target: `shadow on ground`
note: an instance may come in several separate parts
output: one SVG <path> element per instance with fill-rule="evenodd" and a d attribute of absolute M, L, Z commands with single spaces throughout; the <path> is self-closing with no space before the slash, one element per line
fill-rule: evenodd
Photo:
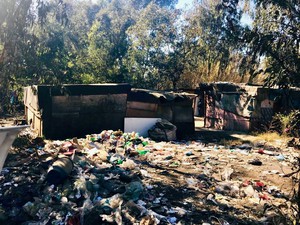
<path fill-rule="evenodd" d="M 193 135 L 191 135 L 185 139 L 189 140 L 199 140 L 204 143 L 219 143 L 223 141 L 228 141 L 244 143 L 249 143 L 250 141 L 246 138 L 242 138 L 246 136 L 252 136 L 245 132 L 231 131 L 229 131 L 219 130 L 207 128 L 200 128 L 195 131 Z"/>

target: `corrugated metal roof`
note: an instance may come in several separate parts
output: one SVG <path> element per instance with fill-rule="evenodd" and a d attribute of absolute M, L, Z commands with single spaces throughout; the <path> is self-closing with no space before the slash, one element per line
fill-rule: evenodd
<path fill-rule="evenodd" d="M 181 92 L 165 91 L 160 91 L 144 89 L 131 89 L 131 92 L 134 93 L 145 93 L 150 95 L 156 98 L 157 99 L 159 99 L 167 101 L 181 100 L 192 99 L 196 97 L 197 96 L 196 94 L 192 94 L 185 92 Z"/>

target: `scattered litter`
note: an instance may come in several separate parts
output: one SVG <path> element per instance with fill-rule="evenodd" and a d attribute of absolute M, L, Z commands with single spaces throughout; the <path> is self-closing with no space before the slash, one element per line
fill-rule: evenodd
<path fill-rule="evenodd" d="M 276 155 L 276 159 L 279 161 L 284 161 L 285 159 L 285 157 L 281 154 L 277 156 Z"/>
<path fill-rule="evenodd" d="M 174 224 L 177 222 L 177 218 L 175 217 L 171 217 L 169 218 L 168 219 L 169 223 Z"/>
<path fill-rule="evenodd" d="M 163 124 L 166 134 L 159 132 L 155 134 L 157 138 L 164 141 L 156 142 L 148 138 L 143 138 L 137 133 L 124 133 L 120 131 L 105 130 L 100 133 L 88 135 L 84 138 L 74 138 L 62 141 L 52 141 L 48 140 L 43 144 L 41 139 L 35 141 L 38 145 L 23 147 L 24 151 L 14 156 L 15 160 L 8 160 L 1 173 L 0 180 L 0 221 L 11 221 L 15 224 L 66 224 L 70 225 L 101 224 L 138 224 L 142 225 L 159 224 L 216 224 L 230 224 L 224 218 L 208 217 L 203 216 L 209 213 L 207 206 L 215 207 L 216 211 L 232 210 L 242 209 L 259 217 L 262 212 L 253 210 L 253 206 L 257 206 L 262 202 L 277 202 L 279 206 L 285 199 L 285 194 L 278 185 L 270 182 L 267 176 L 272 176 L 274 180 L 279 179 L 286 179 L 278 167 L 268 167 L 276 163 L 282 166 L 291 160 L 284 150 L 282 155 L 265 145 L 253 145 L 248 144 L 225 146 L 215 142 L 206 144 L 203 140 L 191 141 L 175 141 L 175 127 L 171 124 Z M 200 217 L 194 217 L 195 207 L 205 214 Z M 257 176 L 253 171 L 258 173 L 256 180 L 251 176 Z"/>
<path fill-rule="evenodd" d="M 239 195 L 240 189 L 238 184 L 233 182 L 222 181 L 224 182 L 219 182 L 215 188 L 215 192 L 223 195 L 227 195 L 233 197 L 238 197 Z"/>
<path fill-rule="evenodd" d="M 231 168 L 227 166 L 226 166 L 224 170 L 224 171 L 221 176 L 222 180 L 223 180 L 227 181 L 231 179 L 231 175 L 232 175 L 234 171 L 233 168 Z"/>
<path fill-rule="evenodd" d="M 262 164 L 262 163 L 259 159 L 255 159 L 248 162 L 248 163 L 252 165 L 261 166 Z"/>
<path fill-rule="evenodd" d="M 245 196 L 249 197 L 253 197 L 255 193 L 255 191 L 252 185 L 248 185 L 247 187 L 242 188 L 242 190 L 245 195 Z"/>
<path fill-rule="evenodd" d="M 272 151 L 261 149 L 259 149 L 258 152 L 260 154 L 264 154 L 272 156 L 276 154 Z"/>

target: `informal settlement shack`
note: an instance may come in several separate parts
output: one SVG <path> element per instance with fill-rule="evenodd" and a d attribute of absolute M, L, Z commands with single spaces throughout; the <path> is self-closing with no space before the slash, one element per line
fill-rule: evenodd
<path fill-rule="evenodd" d="M 250 131 L 268 127 L 274 114 L 281 112 L 287 112 L 293 109 L 300 109 L 300 90 L 295 88 L 287 89 L 268 88 L 261 86 L 256 86 L 244 84 L 238 84 L 223 82 L 218 82 L 216 83 L 204 83 L 200 84 L 199 91 L 200 95 L 204 102 L 204 126 L 207 127 L 225 130 Z"/>
<path fill-rule="evenodd" d="M 171 122 L 177 127 L 177 136 L 180 138 L 187 134 L 191 134 L 195 131 L 194 121 L 193 102 L 196 95 L 183 92 L 179 93 L 168 91 L 157 91 L 142 89 L 132 89 L 128 96 L 127 108 L 126 117 L 137 118 L 161 118 Z"/>
<path fill-rule="evenodd" d="M 126 123 L 126 119 L 131 119 L 130 122 L 138 122 L 138 118 L 159 118 L 164 119 L 174 124 L 177 128 L 177 135 L 190 134 L 194 132 L 193 98 L 197 96 L 186 93 L 178 93 L 166 91 L 160 91 L 136 89 L 131 90 L 131 86 L 127 84 L 95 84 L 91 85 L 77 85 L 45 86 L 43 85 L 26 87 L 24 94 L 25 114 L 28 124 L 41 136 L 52 139 L 59 139 L 75 137 L 82 137 L 88 134 L 100 132 L 103 130 L 124 130 Z"/>
<path fill-rule="evenodd" d="M 131 88 L 129 84 L 93 84 L 91 85 L 73 85 L 51 86 L 46 86 L 42 85 L 26 87 L 24 93 L 24 99 L 26 120 L 37 133 L 41 136 L 53 139 L 58 138 L 81 137 L 87 134 L 95 133 L 105 129 L 110 129 L 114 130 L 123 129 L 124 123 L 123 123 L 126 112 L 126 108 L 127 96 Z"/>

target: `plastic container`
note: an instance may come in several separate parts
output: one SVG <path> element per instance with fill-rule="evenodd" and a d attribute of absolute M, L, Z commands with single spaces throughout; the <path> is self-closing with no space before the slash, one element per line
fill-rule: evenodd
<path fill-rule="evenodd" d="M 2 127 L 0 129 L 0 173 L 1 171 L 8 153 L 10 147 L 17 136 L 21 130 L 29 127 L 29 125 L 24 125 L 20 126 L 4 127 Z"/>
<path fill-rule="evenodd" d="M 48 183 L 52 185 L 52 184 L 56 185 L 62 183 L 69 175 L 72 171 L 74 166 L 72 161 L 70 158 L 66 157 L 62 157 L 55 161 L 49 169 L 48 172 L 46 179 Z"/>

